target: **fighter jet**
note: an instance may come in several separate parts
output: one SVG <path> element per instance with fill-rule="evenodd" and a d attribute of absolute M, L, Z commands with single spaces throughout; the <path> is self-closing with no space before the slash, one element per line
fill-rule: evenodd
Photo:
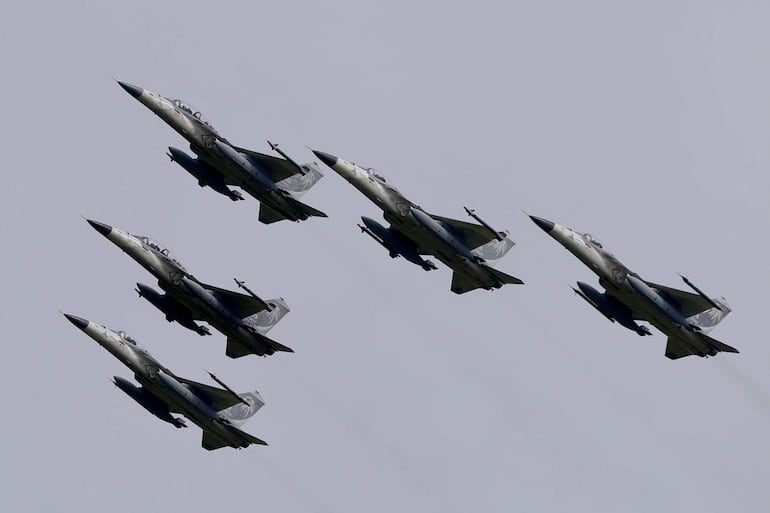
<path fill-rule="evenodd" d="M 163 312 L 169 322 L 175 321 L 202 336 L 211 334 L 207 327 L 195 323 L 199 320 L 206 321 L 227 337 L 226 354 L 232 358 L 239 358 L 248 354 L 271 355 L 276 351 L 294 352 L 289 348 L 265 336 L 290 310 L 283 298 L 263 300 L 253 292 L 241 281 L 235 280 L 238 286 L 246 291 L 247 295 L 212 286 L 199 281 L 165 248 L 155 241 L 145 236 L 137 236 L 97 221 L 87 220 L 90 225 L 125 252 L 156 277 L 163 294 L 144 284 L 137 283 L 137 293 Z"/>
<path fill-rule="evenodd" d="M 604 294 L 584 282 L 577 282 L 578 288 L 573 290 L 612 322 L 616 322 L 641 336 L 651 335 L 650 329 L 636 321 L 649 322 L 669 337 L 665 356 L 673 360 L 691 355 L 704 357 L 713 356 L 720 352 L 738 353 L 738 350 L 706 335 L 732 311 L 725 298 L 712 299 L 683 275 L 682 280 L 696 293 L 679 290 L 647 281 L 624 265 L 598 241 L 589 234 L 581 233 L 543 218 L 531 216 L 532 221 L 572 253 L 599 276 L 599 284 L 605 289 Z"/>
<path fill-rule="evenodd" d="M 187 427 L 183 419 L 173 416 L 174 412 L 181 414 L 203 429 L 202 448 L 212 450 L 227 446 L 240 449 L 253 444 L 267 445 L 265 442 L 241 430 L 241 426 L 265 404 L 258 391 L 237 394 L 214 375 L 210 373 L 211 378 L 223 387 L 222 389 L 203 384 L 177 376 L 162 365 L 133 339 L 123 331 L 116 331 L 73 315 L 64 314 L 67 319 L 93 339 L 134 372 L 135 378 L 141 386 L 137 387 L 131 381 L 118 376 L 114 376 L 114 384 L 156 417 L 178 428 Z"/>
<path fill-rule="evenodd" d="M 259 220 L 267 225 L 282 220 L 301 221 L 313 216 L 328 217 L 325 213 L 298 201 L 323 175 L 316 163 L 299 165 L 275 144 L 268 141 L 269 146 L 283 158 L 279 158 L 234 146 L 217 132 L 198 110 L 178 99 L 171 99 L 145 89 L 126 83 L 117 81 L 121 87 L 168 124 L 190 143 L 190 148 L 197 157 L 193 157 L 178 149 L 170 146 L 168 156 L 197 179 L 201 187 L 207 186 L 234 201 L 244 199 L 240 192 L 229 188 L 236 185 L 261 202 Z"/>
<path fill-rule="evenodd" d="M 481 225 L 479 225 L 430 214 L 408 199 L 374 169 L 363 167 L 324 152 L 314 150 L 314 154 L 323 162 L 358 189 L 383 210 L 384 219 L 391 225 L 388 229 L 369 217 L 362 217 L 363 224 L 359 228 L 388 250 L 392 259 L 400 256 L 427 271 L 438 268 L 431 260 L 424 259 L 421 255 L 432 255 L 453 270 L 451 290 L 459 295 L 478 288 L 489 290 L 499 288 L 506 284 L 523 284 L 521 280 L 490 267 L 507 253 L 515 244 L 508 236 L 508 232 L 498 232 L 480 218 L 474 211 L 465 207 L 466 212 Z"/>

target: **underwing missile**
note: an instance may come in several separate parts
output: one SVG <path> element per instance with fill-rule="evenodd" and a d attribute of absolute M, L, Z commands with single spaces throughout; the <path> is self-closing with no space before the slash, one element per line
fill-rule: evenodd
<path fill-rule="evenodd" d="M 702 297 L 714 307 L 721 311 L 724 311 L 722 307 L 718 304 L 711 298 L 708 296 L 700 289 L 692 283 L 689 279 L 684 276 L 680 274 L 680 276 L 686 284 Z"/>
<path fill-rule="evenodd" d="M 588 297 L 583 291 L 570 286 L 570 287 L 577 295 L 583 299 L 603 315 L 609 320 L 614 323 L 615 319 L 599 306 L 599 304 Z"/>
<path fill-rule="evenodd" d="M 266 302 L 260 297 L 257 295 L 249 288 L 245 285 L 245 281 L 238 280 L 237 278 L 233 278 L 238 287 L 243 289 L 250 295 L 261 303 L 266 310 L 271 311 L 274 309 L 274 305 L 272 305 Z"/>
<path fill-rule="evenodd" d="M 629 274 L 626 279 L 632 289 L 671 321 L 680 326 L 691 331 L 699 331 L 700 327 L 687 321 L 679 310 L 670 303 L 654 289 L 642 280 Z"/>
<path fill-rule="evenodd" d="M 114 385 L 133 399 L 149 412 L 161 420 L 173 425 L 178 428 L 182 428 L 187 427 L 184 421 L 171 415 L 166 404 L 159 400 L 154 396 L 148 393 L 142 388 L 134 386 L 130 381 L 118 376 L 114 376 L 112 381 Z"/>
<path fill-rule="evenodd" d="M 271 143 L 268 139 L 268 143 L 270 148 L 278 153 L 291 164 L 297 169 L 300 174 L 304 175 L 308 172 L 295 161 L 287 155 L 284 151 L 279 148 L 278 144 Z"/>
<path fill-rule="evenodd" d="M 389 251 L 391 257 L 396 258 L 399 254 L 391 248 L 379 237 L 369 228 L 360 224 L 356 225 L 361 229 L 362 233 L 365 233 Z"/>
<path fill-rule="evenodd" d="M 365 225 L 358 225 L 359 228 L 389 251 L 391 258 L 395 258 L 400 255 L 410 262 L 420 266 L 427 271 L 436 269 L 436 265 L 430 260 L 423 259 L 415 249 L 407 245 L 394 234 L 393 231 L 383 226 L 374 220 L 363 215 L 362 220 Z"/>
<path fill-rule="evenodd" d="M 571 287 L 574 292 L 590 304 L 612 322 L 617 322 L 624 327 L 635 332 L 640 336 L 651 335 L 649 328 L 639 325 L 633 318 L 630 312 L 618 307 L 607 295 L 600 292 L 584 282 L 577 282 L 578 289 Z"/>
<path fill-rule="evenodd" d="M 431 235 L 452 247 L 453 250 L 460 255 L 475 263 L 483 263 L 485 259 L 472 253 L 465 245 L 463 241 L 456 236 L 455 233 L 449 231 L 443 224 L 436 220 L 426 213 L 418 208 L 411 208 L 410 211 L 414 219 Z"/>
<path fill-rule="evenodd" d="M 155 291 L 153 288 L 138 282 L 136 290 L 139 296 L 145 299 L 166 315 L 166 319 L 170 322 L 176 322 L 188 329 L 197 333 L 202 336 L 211 335 L 210 331 L 207 327 L 198 325 L 191 316 L 189 311 L 181 310 L 168 300 L 168 297 Z"/>
<path fill-rule="evenodd" d="M 242 398 L 227 385 L 211 372 L 207 371 L 210 376 L 214 381 L 220 385 L 236 399 L 245 405 L 250 407 L 251 405 L 246 401 Z"/>
<path fill-rule="evenodd" d="M 180 281 L 190 294 L 200 300 L 209 308 L 218 314 L 224 317 L 227 321 L 236 326 L 243 326 L 242 320 L 232 313 L 228 307 L 224 304 L 210 291 L 205 288 L 195 281 L 183 276 Z"/>
<path fill-rule="evenodd" d="M 504 237 L 501 233 L 495 230 L 487 223 L 476 214 L 474 209 L 470 209 L 467 207 L 463 207 L 468 215 L 477 221 L 483 226 L 499 241 L 503 241 Z"/>
<path fill-rule="evenodd" d="M 183 151 L 170 146 L 167 155 L 171 160 L 179 165 L 198 180 L 199 185 L 202 187 L 207 186 L 219 193 L 228 197 L 234 201 L 242 200 L 244 199 L 240 192 L 230 189 L 225 183 L 223 177 L 204 162 L 191 157 Z"/>

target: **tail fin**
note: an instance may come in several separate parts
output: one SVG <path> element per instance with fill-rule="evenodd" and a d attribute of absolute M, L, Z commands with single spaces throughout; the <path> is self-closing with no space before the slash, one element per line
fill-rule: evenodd
<path fill-rule="evenodd" d="M 718 324 L 731 312 L 731 308 L 725 299 L 726 298 L 714 298 L 713 301 L 717 303 L 721 308 L 721 309 L 714 307 L 692 316 L 687 319 L 691 324 L 701 327 L 701 333 L 709 333 Z"/>
<path fill-rule="evenodd" d="M 265 401 L 257 390 L 238 394 L 248 405 L 242 403 L 238 403 L 225 409 L 220 411 L 218 415 L 227 420 L 233 425 L 237 427 L 241 426 L 255 414 L 261 407 L 265 405 Z"/>
<path fill-rule="evenodd" d="M 494 265 L 509 251 L 514 247 L 515 242 L 507 237 L 508 231 L 500 233 L 506 236 L 501 240 L 493 239 L 485 244 L 474 249 L 472 253 L 484 259 L 489 266 Z"/>
<path fill-rule="evenodd" d="M 268 299 L 264 302 L 272 307 L 272 310 L 263 310 L 255 314 L 249 316 L 242 319 L 244 323 L 262 335 L 266 335 L 290 310 L 288 305 L 283 298 Z"/>
<path fill-rule="evenodd" d="M 299 199 L 324 176 L 320 169 L 316 163 L 309 163 L 301 166 L 306 172 L 305 174 L 297 173 L 276 183 L 279 188 L 289 193 L 295 199 Z"/>

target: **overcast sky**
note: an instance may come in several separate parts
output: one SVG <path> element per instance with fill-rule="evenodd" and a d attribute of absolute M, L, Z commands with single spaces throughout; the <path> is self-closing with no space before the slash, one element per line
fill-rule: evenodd
<path fill-rule="evenodd" d="M 770 347 L 767 336 L 770 103 L 770 4 L 757 1 L 689 1 L 331 2 L 158 3 L 157 1 L 9 3 L 0 21 L 3 175 L 1 210 L 4 354 L 0 382 L 4 391 L 0 511 L 203 511 L 241 509 L 280 512 L 490 511 L 766 512 L 770 501 Z M 233 202 L 205 188 L 164 156 L 167 145 L 186 147 L 182 138 L 120 88 L 110 76 L 192 103 L 234 144 L 265 152 L 269 138 L 300 162 L 314 159 L 306 145 L 376 168 L 412 200 L 436 214 L 464 219 L 465 204 L 518 242 L 497 268 L 524 279 L 526 285 L 454 296 L 446 267 L 429 273 L 387 253 L 355 227 L 360 215 L 380 218 L 379 209 L 331 170 L 303 200 L 331 216 L 302 223 L 258 224 L 256 201 Z M 735 311 L 711 334 L 742 353 L 670 361 L 664 357 L 665 336 L 641 337 L 608 322 L 567 288 L 577 280 L 596 283 L 595 275 L 527 219 L 522 210 L 592 234 L 645 279 L 680 287 L 679 271 L 712 295 L 727 297 Z M 297 353 L 232 360 L 224 356 L 224 336 L 200 337 L 172 323 L 132 291 L 136 281 L 154 282 L 144 270 L 86 224 L 83 215 L 165 243 L 201 281 L 230 288 L 237 276 L 263 297 L 284 297 L 293 310 L 270 334 Z M 176 430 L 148 414 L 110 383 L 111 375 L 131 376 L 126 368 L 63 318 L 57 309 L 127 331 L 175 373 L 205 382 L 207 368 L 238 390 L 259 389 L 268 403 L 245 427 L 271 446 L 209 452 L 200 448 L 200 429 Z"/>

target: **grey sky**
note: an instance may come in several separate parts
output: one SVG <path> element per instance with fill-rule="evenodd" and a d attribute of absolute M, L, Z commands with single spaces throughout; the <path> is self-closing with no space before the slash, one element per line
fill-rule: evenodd
<path fill-rule="evenodd" d="M 225 3 L 77 2 L 8 5 L 0 22 L 5 187 L 1 187 L 5 350 L 0 381 L 5 393 L 0 511 L 94 511 L 253 509 L 282 512 L 393 511 L 767 511 L 770 450 L 770 349 L 766 340 L 770 140 L 770 6 L 765 2 L 736 1 L 432 2 L 332 2 Z M 232 143 L 266 152 L 268 137 L 301 162 L 313 157 L 304 144 L 376 168 L 414 201 L 440 215 L 462 218 L 466 204 L 519 243 L 497 267 L 526 281 L 526 286 L 454 296 L 447 268 L 428 273 L 388 254 L 355 228 L 360 215 L 380 217 L 375 206 L 331 171 L 304 199 L 331 216 L 298 224 L 259 225 L 255 201 L 233 202 L 202 188 L 163 155 L 168 145 L 184 147 L 182 139 L 112 81 L 111 76 L 193 103 Z M 593 234 L 646 279 L 676 286 L 680 271 L 712 295 L 725 295 L 735 310 L 712 335 L 742 351 L 737 355 L 667 361 L 664 335 L 642 338 L 609 323 L 567 289 L 577 280 L 595 283 L 593 274 L 529 221 L 521 209 Z M 228 360 L 221 335 L 203 338 L 170 323 L 131 290 L 136 281 L 151 283 L 149 275 L 86 224 L 80 214 L 155 238 L 168 246 L 199 279 L 229 288 L 235 275 L 264 297 L 284 296 L 293 310 L 270 334 L 297 354 Z M 178 431 L 156 420 L 108 382 L 128 370 L 58 315 L 56 308 L 129 332 L 174 372 L 201 381 L 210 368 L 236 390 L 260 389 L 268 404 L 245 427 L 271 447 L 205 452 L 197 428 Z"/>

